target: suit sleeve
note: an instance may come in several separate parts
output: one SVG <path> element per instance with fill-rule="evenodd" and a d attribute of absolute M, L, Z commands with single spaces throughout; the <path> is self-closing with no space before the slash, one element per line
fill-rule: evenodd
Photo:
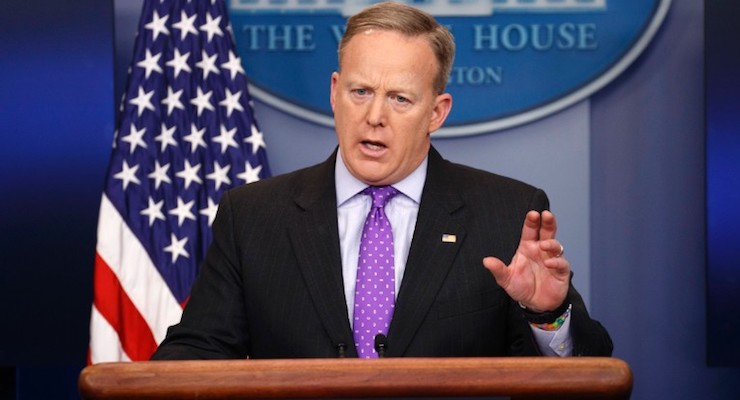
<path fill-rule="evenodd" d="M 592 319 L 587 310 L 584 302 L 580 294 L 576 291 L 575 287 L 571 284 L 567 300 L 572 306 L 571 333 L 573 341 L 573 356 L 611 356 L 613 349 L 613 343 L 606 329 L 597 321 Z"/>
<path fill-rule="evenodd" d="M 571 283 L 564 304 L 572 304 L 570 325 L 574 356 L 611 356 L 613 349 L 613 343 L 606 329 L 597 321 L 591 318 L 582 297 L 573 285 L 571 272 Z M 537 347 L 530 330 L 524 339 L 515 342 L 511 352 L 517 355 L 531 355 L 533 349 Z M 544 191 L 538 189 L 530 202 L 529 209 L 541 212 L 549 209 L 549 201 Z M 512 304 L 509 310 L 521 316 L 514 319 L 527 323 L 527 319 L 522 309 Z M 539 354 L 539 348 L 535 351 Z"/>
<path fill-rule="evenodd" d="M 228 191 L 222 198 L 217 217 L 213 225 L 213 241 L 209 248 L 200 272 L 194 284 L 180 323 L 169 328 L 166 338 L 152 357 L 153 360 L 216 359 L 226 359 L 247 358 L 249 351 L 249 333 L 239 261 L 235 239 L 233 210 Z"/>

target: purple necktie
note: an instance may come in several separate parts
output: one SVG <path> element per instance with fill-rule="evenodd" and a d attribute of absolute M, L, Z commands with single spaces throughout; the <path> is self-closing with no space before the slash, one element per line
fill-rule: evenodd
<path fill-rule="evenodd" d="M 394 253 L 393 236 L 390 223 L 384 211 L 384 207 L 391 198 L 400 192 L 391 186 L 376 187 L 372 186 L 365 189 L 362 193 L 372 196 L 372 205 L 364 226 L 360 246 L 355 295 L 353 331 L 358 354 L 360 358 L 378 358 L 374 345 L 375 336 L 380 333 L 387 334 L 389 325 L 393 315 L 395 296 Z"/>

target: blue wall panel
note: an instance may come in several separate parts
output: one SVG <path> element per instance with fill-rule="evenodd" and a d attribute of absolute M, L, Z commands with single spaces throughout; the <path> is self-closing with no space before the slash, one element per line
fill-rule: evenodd
<path fill-rule="evenodd" d="M 693 0 L 675 0 L 663 27 L 644 55 L 622 76 L 592 98 L 592 199 L 592 311 L 602 317 L 615 342 L 615 355 L 626 360 L 634 371 L 633 399 L 740 399 L 740 368 L 708 368 L 706 345 L 706 239 L 704 71 L 704 3 Z M 736 22 L 738 7 L 734 6 Z"/>
<path fill-rule="evenodd" d="M 740 26 L 737 22 L 740 16 L 736 2 L 724 0 L 709 2 L 706 7 L 708 25 L 705 51 L 706 57 L 706 70 L 707 166 L 707 288 L 708 303 L 707 312 L 708 323 L 707 342 L 708 360 L 710 365 L 740 367 L 740 341 L 736 339 L 740 328 L 740 259 L 737 254 L 740 242 L 740 136 L 740 46 Z"/>
<path fill-rule="evenodd" d="M 0 191 L 0 337 L 0 365 L 22 366 L 16 369 L 3 368 L 3 396 L 15 387 L 19 398 L 76 398 L 76 376 L 85 363 L 88 339 L 88 324 L 92 293 L 92 274 L 98 206 L 113 133 L 112 2 L 103 0 L 16 0 L 4 2 L 0 20 Z M 42 365 L 44 374 L 38 374 Z"/>

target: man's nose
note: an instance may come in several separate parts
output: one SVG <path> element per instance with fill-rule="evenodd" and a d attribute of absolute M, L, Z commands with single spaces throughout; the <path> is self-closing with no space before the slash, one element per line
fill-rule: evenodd
<path fill-rule="evenodd" d="M 382 96 L 376 96 L 369 105 L 367 113 L 367 123 L 370 125 L 375 127 L 379 126 L 381 127 L 386 125 L 387 113 L 387 99 Z"/>

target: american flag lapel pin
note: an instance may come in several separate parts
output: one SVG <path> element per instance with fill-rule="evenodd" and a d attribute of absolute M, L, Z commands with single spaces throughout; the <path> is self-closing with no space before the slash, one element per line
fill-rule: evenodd
<path fill-rule="evenodd" d="M 442 242 L 445 243 L 456 243 L 456 236 L 457 235 L 453 234 L 446 233 L 442 235 Z"/>

